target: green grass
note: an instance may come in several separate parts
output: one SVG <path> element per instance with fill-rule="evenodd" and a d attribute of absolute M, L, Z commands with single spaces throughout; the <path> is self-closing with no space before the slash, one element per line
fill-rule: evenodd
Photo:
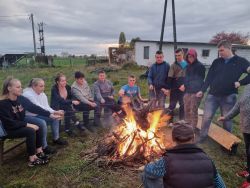
<path fill-rule="evenodd" d="M 59 152 L 52 158 L 50 163 L 46 166 L 35 168 L 27 168 L 27 157 L 25 153 L 25 145 L 19 148 L 8 156 L 8 160 L 6 164 L 0 168 L 0 186 L 21 188 L 24 187 L 84 187 L 88 188 L 97 187 L 139 187 L 141 183 L 138 172 L 120 168 L 115 170 L 99 168 L 94 163 L 89 164 L 78 154 L 82 151 L 92 148 L 95 144 L 95 140 L 105 134 L 101 129 L 99 132 L 85 136 L 80 136 L 73 138 L 69 138 L 62 134 L 70 143 L 68 147 L 59 149 Z M 103 67 L 107 68 L 109 64 L 99 64 L 95 67 L 85 66 L 85 62 L 81 59 L 71 65 L 68 60 L 57 58 L 55 67 L 39 67 L 35 66 L 31 67 L 21 66 L 0 71 L 0 86 L 7 76 L 11 75 L 21 80 L 24 88 L 32 77 L 41 77 L 45 79 L 46 83 L 46 94 L 50 97 L 50 89 L 53 84 L 54 76 L 59 72 L 63 72 L 67 77 L 70 84 L 74 81 L 73 76 L 74 72 L 79 70 L 84 72 L 90 85 L 93 83 L 97 76 L 93 71 L 97 68 Z M 243 180 L 235 176 L 236 172 L 242 169 L 245 163 L 244 145 L 241 143 L 235 156 L 230 156 L 222 152 L 217 144 L 211 140 L 201 145 L 201 146 L 214 161 L 228 188 L 234 188 L 239 186 Z M 121 86 L 127 83 L 127 76 L 132 73 L 139 77 L 140 74 L 144 73 L 145 69 L 134 66 L 131 67 L 127 66 L 120 70 L 107 73 L 109 79 L 113 81 L 116 92 L 116 95 Z M 138 84 L 141 88 L 142 96 L 147 97 L 148 93 L 146 80 L 138 80 Z M 234 130 L 234 134 L 243 139 L 239 129 L 239 119 L 237 116 L 234 120 L 235 125 Z M 81 174 L 78 173 L 84 168 Z M 8 141 L 9 144 L 14 141 Z M 49 133 L 49 141 L 51 140 Z"/>

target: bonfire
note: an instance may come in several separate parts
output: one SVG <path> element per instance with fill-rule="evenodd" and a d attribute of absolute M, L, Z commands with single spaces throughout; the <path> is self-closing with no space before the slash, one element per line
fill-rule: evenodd
<path fill-rule="evenodd" d="M 124 106 L 124 111 L 126 112 L 126 116 L 122 120 L 122 122 L 112 128 L 112 130 L 107 134 L 103 140 L 99 141 L 96 148 L 90 151 L 84 151 L 81 155 L 85 157 L 88 156 L 92 156 L 93 159 L 98 161 L 99 165 L 121 165 L 134 166 L 144 164 L 153 160 L 161 156 L 165 152 L 166 148 L 170 147 L 172 143 L 166 140 L 164 132 L 161 128 L 167 126 L 167 121 L 171 118 L 160 109 L 155 107 L 154 102 L 155 101 L 151 101 L 139 108 L 134 108 L 129 105 Z"/>

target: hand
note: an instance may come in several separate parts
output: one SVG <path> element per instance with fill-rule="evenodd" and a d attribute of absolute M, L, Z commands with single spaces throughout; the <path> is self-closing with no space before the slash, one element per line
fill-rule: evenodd
<path fill-rule="evenodd" d="M 34 129 L 36 132 L 39 128 L 37 125 L 33 124 L 27 123 L 26 127 L 28 127 Z"/>
<path fill-rule="evenodd" d="M 182 84 L 179 88 L 180 91 L 184 92 L 185 90 L 185 86 L 183 85 Z"/>
<path fill-rule="evenodd" d="M 240 82 L 236 82 L 234 83 L 235 87 L 235 88 L 239 88 L 241 86 Z"/>
<path fill-rule="evenodd" d="M 203 93 L 204 92 L 200 91 L 196 93 L 196 97 L 200 98 L 203 97 Z"/>
<path fill-rule="evenodd" d="M 105 103 L 105 100 L 103 99 L 102 98 L 100 102 L 103 104 Z"/>
<path fill-rule="evenodd" d="M 64 119 L 63 118 L 63 116 L 57 115 L 52 113 L 52 115 L 51 113 L 49 117 L 53 119 L 60 120 Z"/>
<path fill-rule="evenodd" d="M 144 165 L 138 168 L 139 171 L 143 171 L 145 167 Z"/>
<path fill-rule="evenodd" d="M 96 103 L 92 102 L 91 101 L 89 105 L 92 107 L 96 107 L 98 105 Z"/>
<path fill-rule="evenodd" d="M 153 90 L 154 88 L 154 87 L 151 83 L 149 86 L 149 90 Z"/>
<path fill-rule="evenodd" d="M 53 114 L 60 116 L 64 116 L 64 110 L 57 110 L 56 112 L 55 110 Z"/>
<path fill-rule="evenodd" d="M 108 96 L 109 99 L 114 99 L 114 96 Z"/>
<path fill-rule="evenodd" d="M 81 104 L 80 103 L 80 101 L 74 100 L 73 99 L 72 104 L 77 105 Z"/>
<path fill-rule="evenodd" d="M 164 94 L 164 95 L 168 96 L 170 92 L 170 90 L 163 88 L 161 90 Z"/>
<path fill-rule="evenodd" d="M 225 117 L 223 116 L 222 116 L 218 118 L 217 121 L 225 121 Z"/>

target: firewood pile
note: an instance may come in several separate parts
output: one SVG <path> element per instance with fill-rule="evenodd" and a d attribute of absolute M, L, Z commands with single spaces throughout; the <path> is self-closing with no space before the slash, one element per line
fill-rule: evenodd
<path fill-rule="evenodd" d="M 113 127 L 111 131 L 102 139 L 98 143 L 96 147 L 88 151 L 83 151 L 80 155 L 86 160 L 94 162 L 100 167 L 109 166 L 123 166 L 138 167 L 144 164 L 154 160 L 162 155 L 168 147 L 169 148 L 172 144 L 172 142 L 166 141 L 166 133 L 165 129 L 168 121 L 170 119 L 169 115 L 163 113 L 163 111 L 157 108 L 152 108 L 153 103 L 151 101 L 139 109 L 136 109 L 130 106 L 126 107 L 125 110 L 127 115 L 119 125 Z"/>

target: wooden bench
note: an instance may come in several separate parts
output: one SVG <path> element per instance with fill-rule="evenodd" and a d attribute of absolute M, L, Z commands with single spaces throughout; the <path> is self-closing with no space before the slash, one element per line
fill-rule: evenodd
<path fill-rule="evenodd" d="M 18 147 L 24 143 L 25 143 L 25 140 L 23 140 L 20 142 L 9 148 L 5 150 L 4 145 L 5 140 L 8 139 L 7 135 L 3 127 L 1 121 L 0 123 L 0 166 L 2 166 L 4 162 L 4 155 L 8 153 Z"/>

